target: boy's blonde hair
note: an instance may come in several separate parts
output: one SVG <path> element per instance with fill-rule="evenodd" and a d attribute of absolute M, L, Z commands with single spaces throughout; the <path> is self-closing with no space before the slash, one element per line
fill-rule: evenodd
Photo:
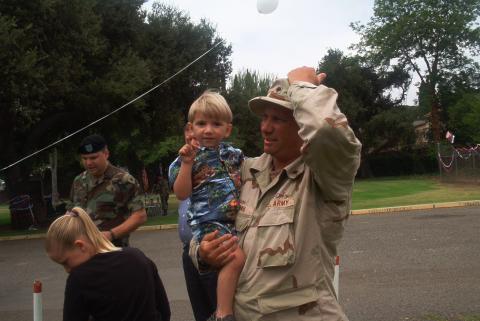
<path fill-rule="evenodd" d="M 188 115 L 188 121 L 192 123 L 194 121 L 195 115 L 197 112 L 201 113 L 207 117 L 220 120 L 231 124 L 233 118 L 231 110 L 227 102 L 223 96 L 217 92 L 207 90 L 200 96 L 194 101 L 190 107 Z"/>
<path fill-rule="evenodd" d="M 89 216 L 81 207 L 76 207 L 57 218 L 50 226 L 46 235 L 45 248 L 48 253 L 53 247 L 60 251 L 72 249 L 76 240 L 82 237 L 86 238 L 93 246 L 97 254 L 98 253 L 102 253 L 120 250 L 112 244 L 98 229 Z"/>

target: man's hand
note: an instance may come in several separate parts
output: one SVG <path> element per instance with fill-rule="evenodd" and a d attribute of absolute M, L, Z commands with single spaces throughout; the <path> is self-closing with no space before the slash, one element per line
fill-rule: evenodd
<path fill-rule="evenodd" d="M 112 235 L 110 231 L 103 231 L 101 232 L 106 239 L 110 241 L 112 241 Z"/>
<path fill-rule="evenodd" d="M 291 84 L 296 81 L 304 81 L 318 86 L 319 85 L 323 82 L 326 77 L 326 73 L 321 73 L 317 75 L 315 69 L 311 67 L 307 67 L 306 66 L 294 69 L 288 73 L 288 79 L 290 84 Z"/>
<path fill-rule="evenodd" d="M 211 266 L 218 268 L 222 267 L 227 263 L 234 258 L 234 252 L 238 246 L 238 238 L 230 234 L 226 234 L 222 236 L 217 238 L 218 232 L 219 231 L 215 231 L 205 235 L 200 243 L 199 250 L 198 248 L 200 258 L 206 263 Z"/>

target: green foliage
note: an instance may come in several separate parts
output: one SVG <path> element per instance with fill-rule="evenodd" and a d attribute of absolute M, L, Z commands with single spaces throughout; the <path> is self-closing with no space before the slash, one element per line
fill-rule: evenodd
<path fill-rule="evenodd" d="M 352 128 L 363 145 L 363 155 L 365 160 L 367 155 L 381 152 L 385 150 L 402 148 L 413 143 L 414 137 L 412 122 L 415 116 L 415 110 L 399 106 L 401 99 L 394 100 L 389 93 L 392 88 L 406 88 L 408 83 L 408 75 L 398 69 L 390 71 L 377 71 L 358 56 L 344 56 L 340 50 L 329 50 L 320 63 L 318 69 L 328 74 L 324 84 L 337 90 L 339 95 L 338 102 L 341 109 L 346 115 Z"/>
<path fill-rule="evenodd" d="M 456 136 L 456 141 L 460 143 L 465 143 L 476 144 L 480 143 L 480 132 L 479 128 L 480 120 L 480 93 L 467 93 L 462 96 L 455 105 L 449 108 L 448 112 L 450 120 L 450 129 Z"/>
<path fill-rule="evenodd" d="M 205 21 L 193 23 L 188 15 L 170 6 L 157 3 L 148 15 L 140 9 L 144 0 L 119 1 L 115 0 L 43 0 L 21 1 L 5 0 L 0 3 L 0 40 L 4 49 L 0 53 L 0 91 L 2 107 L 0 111 L 0 146 L 3 151 L 0 155 L 0 164 L 4 166 L 74 131 L 111 112 L 172 75 L 215 44 L 222 43 L 185 72 L 148 95 L 91 127 L 89 132 L 99 132 L 106 137 L 112 152 L 112 160 L 128 167 L 135 175 L 144 164 L 168 163 L 173 155 L 174 144 L 181 139 L 186 112 L 190 104 L 205 89 L 214 87 L 225 91 L 227 78 L 231 71 L 231 46 L 218 36 L 214 27 Z M 80 170 L 75 157 L 77 144 L 87 132 L 83 132 L 59 147 L 59 177 L 72 182 L 71 173 Z M 7 172 L 8 186 L 23 188 L 18 182 L 25 181 L 36 167 L 44 167 L 48 156 L 44 155 L 23 163 Z"/>
<path fill-rule="evenodd" d="M 479 66 L 471 57 L 477 55 L 480 49 L 480 31 L 478 18 L 480 14 L 480 0 L 433 0 L 429 1 L 403 0 L 396 1 L 388 0 L 377 0 L 374 6 L 374 15 L 366 26 L 355 23 L 351 26 L 362 38 L 355 48 L 374 63 L 385 69 L 394 66 L 414 72 L 418 75 L 421 84 L 424 88 L 422 94 L 431 97 L 423 100 L 430 104 L 433 131 L 436 140 L 440 137 L 439 111 L 441 85 L 459 77 L 468 82 L 466 75 L 479 72 Z"/>
<path fill-rule="evenodd" d="M 435 154 L 430 149 L 408 148 L 401 150 L 394 150 L 369 156 L 368 161 L 371 171 L 372 177 L 381 177 L 392 176 L 409 175 L 430 174 L 438 172 L 438 162 Z"/>
<path fill-rule="evenodd" d="M 232 140 L 236 146 L 242 149 L 245 155 L 252 157 L 260 155 L 263 151 L 263 145 L 260 130 L 260 118 L 252 113 L 248 107 L 248 101 L 255 97 L 265 95 L 274 79 L 274 75 L 262 75 L 254 71 L 244 70 L 235 75 L 231 81 L 231 85 L 226 96 L 234 115 L 234 130 L 232 134 Z"/>

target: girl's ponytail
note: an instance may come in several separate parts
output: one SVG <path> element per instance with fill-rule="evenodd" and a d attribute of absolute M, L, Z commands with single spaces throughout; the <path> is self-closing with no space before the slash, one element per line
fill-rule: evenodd
<path fill-rule="evenodd" d="M 76 240 L 83 236 L 92 244 L 97 254 L 114 251 L 119 249 L 112 244 L 98 229 L 93 222 L 88 214 L 81 207 L 76 207 L 58 218 L 51 224 L 47 232 L 45 245 L 47 252 L 51 250 L 53 246 L 55 246 L 60 249 L 70 249 L 73 247 L 75 240 Z"/>

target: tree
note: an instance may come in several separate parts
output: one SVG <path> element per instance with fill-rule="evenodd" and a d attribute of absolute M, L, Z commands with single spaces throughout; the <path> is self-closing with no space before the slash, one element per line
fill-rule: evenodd
<path fill-rule="evenodd" d="M 369 156 L 393 149 L 397 150 L 410 146 L 414 141 L 414 131 L 412 123 L 415 116 L 414 111 L 400 105 L 403 97 L 394 98 L 391 93 L 392 89 L 397 88 L 404 93 L 409 83 L 409 77 L 404 71 L 395 68 L 391 71 L 378 71 L 359 56 L 344 56 L 340 50 L 329 50 L 319 63 L 318 70 L 327 74 L 325 85 L 335 89 L 338 93 L 338 104 L 347 117 L 350 125 L 363 145 L 362 150 L 362 161 L 360 171 L 362 176 L 371 176 L 369 165 Z"/>
<path fill-rule="evenodd" d="M 171 6 L 159 3 L 154 3 L 145 23 L 139 53 L 147 62 L 150 71 L 152 75 L 152 83 L 157 85 L 200 56 L 214 45 L 220 43 L 215 49 L 191 66 L 187 70 L 153 92 L 146 97 L 146 105 L 143 111 L 143 118 L 141 127 L 134 123 L 129 125 L 131 135 L 118 137 L 117 141 L 121 142 L 121 147 L 118 151 L 122 156 L 125 163 L 131 162 L 135 159 L 138 165 L 148 165 L 156 168 L 160 162 L 166 168 L 176 155 L 183 142 L 183 127 L 187 120 L 188 109 L 193 101 L 204 91 L 210 88 L 225 91 L 227 79 L 231 71 L 231 46 L 223 39 L 219 37 L 214 27 L 204 20 L 194 24 L 188 14 Z M 125 156 L 130 156 L 130 162 Z"/>
<path fill-rule="evenodd" d="M 384 68 L 393 65 L 416 73 L 420 79 L 420 85 L 428 95 L 428 101 L 430 105 L 431 123 L 434 140 L 438 142 L 441 136 L 440 111 L 440 85 L 447 80 L 458 75 L 470 67 L 478 73 L 478 65 L 469 55 L 474 56 L 479 53 L 480 45 L 480 29 L 478 25 L 478 19 L 480 12 L 480 0 L 376 0 L 374 7 L 374 15 L 365 26 L 355 22 L 351 27 L 361 36 L 361 40 L 355 47 L 363 54 Z"/>
<path fill-rule="evenodd" d="M 455 134 L 457 142 L 466 144 L 467 143 L 475 145 L 480 143 L 480 133 L 479 129 L 480 119 L 480 93 L 467 93 L 453 106 L 449 110 L 450 125 L 449 129 Z"/>
<path fill-rule="evenodd" d="M 217 87 L 225 90 L 227 77 L 231 71 L 231 46 L 218 36 L 215 29 L 208 22 L 193 23 L 188 15 L 172 7 L 156 4 L 152 13 L 148 15 L 140 9 L 144 0 L 117 1 L 113 0 L 36 0 L 26 1 L 2 0 L 0 4 L 0 38 L 2 45 L 0 56 L 0 100 L 2 107 L 0 111 L 0 164 L 5 166 L 85 126 L 118 108 L 175 73 L 215 44 L 221 42 L 215 49 L 183 73 L 155 91 L 58 146 L 58 157 L 60 185 L 68 187 L 79 169 L 76 157 L 76 147 L 81 139 L 90 132 L 101 132 L 111 145 L 113 161 L 130 168 L 133 174 L 144 165 L 162 161 L 167 162 L 176 152 L 174 145 L 180 142 L 189 104 L 205 89 Z M 31 173 L 47 164 L 49 158 L 41 154 L 9 169 L 6 173 L 10 195 L 27 192 L 23 182 L 28 181 Z"/>
<path fill-rule="evenodd" d="M 0 81 L 1 93 L 0 98 L 2 103 L 0 132 L 2 153 L 0 159 L 4 165 L 20 158 L 62 135 L 65 128 L 71 129 L 76 120 L 75 113 L 79 111 L 76 107 L 84 104 L 86 87 L 80 84 L 87 84 L 91 74 L 84 68 L 85 63 L 91 60 L 102 48 L 102 39 L 99 33 L 100 29 L 98 17 L 93 14 L 94 1 L 31 1 L 21 2 L 5 0 L 0 3 L 0 26 L 2 40 L 1 63 L 2 77 Z M 7 172 L 8 186 L 13 194 L 25 188 L 22 182 L 27 181 L 34 166 L 42 162 L 37 159 L 20 164 Z"/>
<path fill-rule="evenodd" d="M 274 75 L 261 75 L 255 71 L 251 71 L 247 69 L 234 75 L 231 81 L 231 85 L 228 89 L 226 96 L 232 110 L 234 117 L 233 122 L 234 128 L 232 136 L 232 140 L 238 148 L 242 149 L 245 155 L 250 156 L 260 155 L 263 151 L 263 147 L 260 130 L 260 118 L 252 113 L 248 107 L 248 101 L 253 98 L 259 96 L 265 96 L 274 79 Z"/>

